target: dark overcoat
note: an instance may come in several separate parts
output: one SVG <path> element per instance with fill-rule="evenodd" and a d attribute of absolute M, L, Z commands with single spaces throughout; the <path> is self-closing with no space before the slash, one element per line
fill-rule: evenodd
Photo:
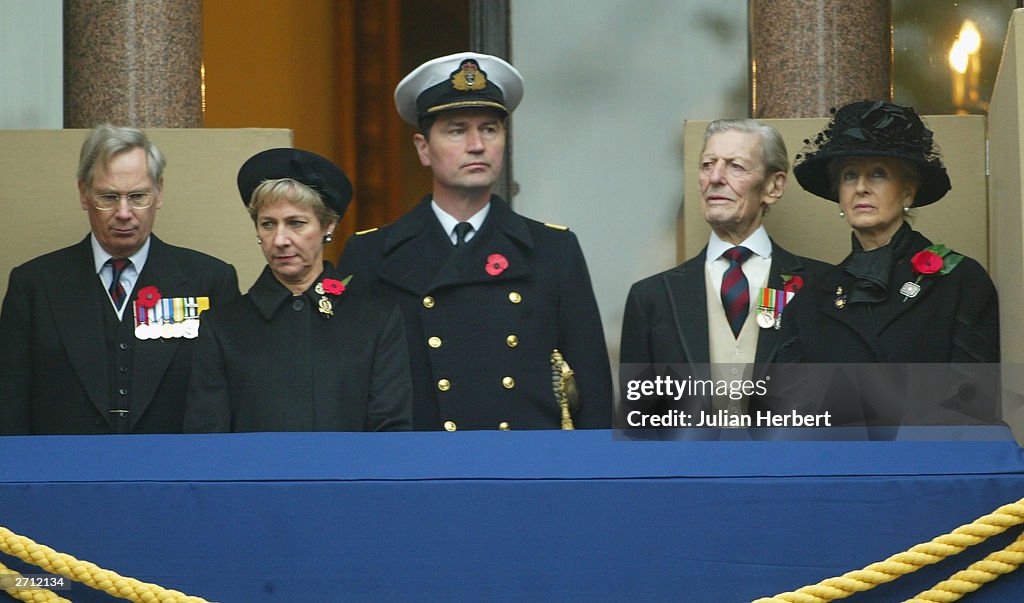
<path fill-rule="evenodd" d="M 560 427 L 560 411 L 552 388 L 551 353 L 557 348 L 574 371 L 582 400 L 582 409 L 573 417 L 577 428 L 608 428 L 611 421 L 612 390 L 609 364 L 601 321 L 584 257 L 575 235 L 563 228 L 543 224 L 515 214 L 504 201 L 494 195 L 488 215 L 477 235 L 456 251 L 431 209 L 429 197 L 392 225 L 350 238 L 341 261 L 341 272 L 373 280 L 387 297 L 398 302 L 405 318 L 414 389 L 414 427 L 419 430 L 456 429 L 539 429 Z"/>
<path fill-rule="evenodd" d="M 707 247 L 700 254 L 673 268 L 638 281 L 631 288 L 627 298 L 624 314 L 620 347 L 620 358 L 622 363 L 672 363 L 705 364 L 710 362 L 705 268 Z M 781 290 L 785 285 L 782 275 L 801 276 L 806 283 L 822 274 L 832 266 L 818 260 L 793 255 L 773 241 L 771 262 L 767 287 Z M 774 329 L 762 329 L 759 334 L 756 355 L 757 363 L 771 362 L 780 341 L 779 332 Z"/>
<path fill-rule="evenodd" d="M 401 314 L 395 305 L 381 304 L 371 297 L 365 283 L 354 277 L 340 295 L 317 294 L 313 286 L 301 296 L 295 296 L 266 269 L 243 298 L 203 315 L 188 399 L 185 432 L 322 431 L 364 431 L 409 430 L 411 423 L 412 394 Z M 327 262 L 321 278 L 342 279 Z M 321 297 L 331 302 L 331 315 L 320 311 Z"/>
<path fill-rule="evenodd" d="M 799 366 L 792 369 L 803 386 L 780 398 L 784 404 L 817 412 L 830 411 L 836 424 L 896 425 L 901 424 L 957 424 L 995 421 L 999 413 L 998 392 L 1000 348 L 998 300 L 993 282 L 979 263 L 967 256 L 947 274 L 916 275 L 910 258 L 933 243 L 905 224 L 894 238 L 887 297 L 879 303 L 850 303 L 848 298 L 856 279 L 844 270 L 852 254 L 803 291 L 787 309 L 782 334 L 785 339 L 778 355 L 779 363 L 812 363 L 801 374 Z M 899 292 L 905 284 L 919 282 L 920 291 L 909 298 Z"/>
<path fill-rule="evenodd" d="M 903 284 L 917 281 L 911 262 L 911 257 L 933 244 L 926 237 L 906 227 L 908 232 L 895 243 L 888 286 L 889 296 L 881 303 L 846 303 L 846 294 L 853 289 L 854 277 L 844 271 L 850 256 L 819 278 L 814 286 L 803 291 L 787 309 L 782 331 L 787 340 L 783 360 L 819 363 L 935 363 L 998 362 L 1000 357 L 998 300 L 993 281 L 977 261 L 966 256 L 949 274 L 924 275 L 920 280 L 920 293 L 905 299 L 899 292 Z"/>
<path fill-rule="evenodd" d="M 680 379 L 690 376 L 701 379 L 709 378 L 710 353 L 709 348 L 707 297 L 705 270 L 707 247 L 698 255 L 673 268 L 638 281 L 631 288 L 626 301 L 620 344 L 621 380 L 624 385 L 634 379 L 649 379 L 657 374 L 673 373 Z M 767 287 L 781 290 L 785 285 L 783 275 L 800 276 L 807 285 L 831 267 L 822 261 L 794 255 L 772 241 L 772 254 Z M 773 361 L 781 341 L 780 332 L 772 327 L 759 332 L 755 361 L 758 365 L 765 365 Z M 670 408 L 668 400 L 647 400 L 626 405 L 626 410 L 637 409 L 657 413 Z M 686 410 L 710 411 L 710 397 L 689 400 Z M 789 319 L 788 307 L 783 314 L 783 324 Z M 664 364 L 677 365 L 666 370 Z"/>
<path fill-rule="evenodd" d="M 131 336 L 115 342 L 109 328 L 116 323 L 116 314 L 95 269 L 90 240 L 88 236 L 79 244 L 38 257 L 12 270 L 0 320 L 0 434 L 28 434 L 181 433 L 195 339 L 181 338 L 138 340 L 132 328 L 123 330 Z M 239 297 L 235 268 L 211 256 L 165 243 L 152 235 L 149 255 L 134 289 L 155 285 L 164 298 L 209 296 L 212 309 Z M 131 356 L 130 385 L 122 395 L 113 384 L 111 350 L 121 345 Z M 130 412 L 122 418 L 108 411 L 123 407 L 118 396 L 129 397 Z M 128 306 L 122 319 L 131 322 L 134 313 Z M 127 300 L 136 298 L 134 290 Z"/>

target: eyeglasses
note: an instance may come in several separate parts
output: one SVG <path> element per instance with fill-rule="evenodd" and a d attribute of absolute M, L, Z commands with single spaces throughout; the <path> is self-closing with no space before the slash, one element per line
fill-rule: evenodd
<path fill-rule="evenodd" d="M 119 208 L 121 200 L 125 199 L 130 209 L 135 210 L 140 210 L 148 208 L 153 204 L 153 193 L 148 191 L 135 191 L 127 193 L 109 193 L 97 194 L 93 196 L 94 206 L 101 211 L 111 211 Z"/>

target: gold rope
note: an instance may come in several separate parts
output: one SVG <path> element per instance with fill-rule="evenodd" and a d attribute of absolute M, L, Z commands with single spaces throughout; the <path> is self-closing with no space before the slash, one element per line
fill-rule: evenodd
<path fill-rule="evenodd" d="M 13 598 L 30 603 L 72 603 L 68 600 L 60 597 L 48 589 L 42 588 L 29 590 L 14 588 L 8 588 L 4 591 Z M 20 573 L 9 568 L 0 562 L 0 576 L 8 576 L 21 577 Z"/>
<path fill-rule="evenodd" d="M 973 564 L 966 569 L 956 573 L 947 580 L 942 582 L 910 599 L 905 603 L 947 603 L 959 600 L 966 594 L 975 591 L 983 585 L 1015 570 L 1024 563 L 1024 532 L 1022 532 L 1015 541 L 1000 551 L 993 552 L 984 559 Z"/>
<path fill-rule="evenodd" d="M 858 570 L 789 592 L 758 599 L 752 603 L 825 603 L 871 589 L 956 554 L 1012 527 L 1024 523 L 1024 498 L 1016 502 L 1002 506 L 994 512 L 925 543 L 919 544 L 906 551 Z M 1024 551 L 1023 540 L 1019 538 L 1014 544 L 961 572 L 917 597 L 922 597 L 940 589 L 946 590 L 954 580 L 960 589 L 967 593 L 996 578 L 988 574 L 1001 575 L 1013 571 L 1020 562 L 1012 563 Z M 954 598 L 914 599 L 914 601 L 956 601 L 962 594 Z M 974 587 L 967 591 L 962 583 L 969 583 Z M 975 569 L 980 563 L 983 570 Z"/>
<path fill-rule="evenodd" d="M 114 572 L 101 568 L 94 564 L 54 550 L 0 526 L 0 551 L 37 566 L 53 574 L 58 574 L 120 598 L 142 603 L 208 603 L 206 600 L 135 579 L 122 576 Z M 52 599 L 21 599 L 28 601 L 65 601 L 59 598 Z M 32 593 L 43 592 L 29 590 L 18 593 Z"/>

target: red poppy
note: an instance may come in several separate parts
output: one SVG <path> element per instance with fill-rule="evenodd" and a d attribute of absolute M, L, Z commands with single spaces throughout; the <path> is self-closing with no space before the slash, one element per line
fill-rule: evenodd
<path fill-rule="evenodd" d="M 485 269 L 488 274 L 492 276 L 496 276 L 502 273 L 509 265 L 508 261 L 502 254 L 492 254 L 488 256 L 486 266 L 485 264 Z"/>
<path fill-rule="evenodd" d="M 944 262 L 942 257 L 927 249 L 918 253 L 912 257 L 911 262 L 915 273 L 920 274 L 932 274 L 940 271 L 943 267 Z"/>
<path fill-rule="evenodd" d="M 788 293 L 794 293 L 794 294 L 802 288 L 804 283 L 802 277 L 797 275 L 791 277 L 784 282 L 784 291 Z"/>
<path fill-rule="evenodd" d="M 322 281 L 322 285 L 325 292 L 334 295 L 341 295 L 345 290 L 345 285 L 340 281 L 327 278 Z"/>
<path fill-rule="evenodd" d="M 161 295 L 155 286 L 147 286 L 139 290 L 137 301 L 138 306 L 145 308 L 152 308 L 161 300 Z"/>

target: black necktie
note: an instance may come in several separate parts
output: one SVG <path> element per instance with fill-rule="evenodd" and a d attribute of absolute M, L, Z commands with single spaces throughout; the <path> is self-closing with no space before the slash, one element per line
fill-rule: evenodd
<path fill-rule="evenodd" d="M 468 222 L 460 222 L 455 226 L 456 240 L 455 247 L 459 248 L 463 246 L 469 233 L 473 231 L 473 226 Z"/>
<path fill-rule="evenodd" d="M 122 258 L 110 258 L 107 263 L 112 267 L 113 276 L 108 290 L 115 307 L 120 310 L 123 304 L 126 294 L 125 290 L 120 281 L 120 277 L 124 269 L 132 264 L 130 260 Z"/>

